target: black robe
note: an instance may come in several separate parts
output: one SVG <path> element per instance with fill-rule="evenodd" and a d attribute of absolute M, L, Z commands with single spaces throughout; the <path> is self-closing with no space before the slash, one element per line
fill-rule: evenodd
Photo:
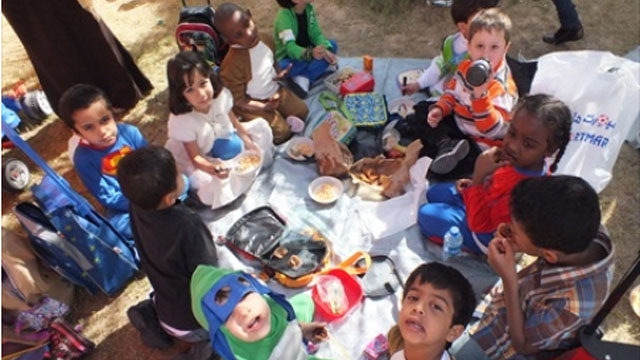
<path fill-rule="evenodd" d="M 115 108 L 132 109 L 139 99 L 150 92 L 153 86 L 137 66 L 131 56 L 109 29 L 104 22 L 85 9 L 75 0 L 4 0 L 2 4 L 2 12 L 20 39 L 34 67 L 42 88 L 56 113 L 59 99 L 66 90 L 75 84 L 82 83 L 95 85 L 105 91 L 109 99 Z"/>

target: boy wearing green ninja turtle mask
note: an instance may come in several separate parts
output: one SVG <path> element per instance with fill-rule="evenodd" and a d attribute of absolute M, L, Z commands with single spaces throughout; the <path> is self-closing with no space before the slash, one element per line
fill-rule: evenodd
<path fill-rule="evenodd" d="M 304 360 L 317 358 L 307 353 L 302 339 L 318 342 L 326 338 L 328 334 L 323 323 L 311 323 L 315 306 L 307 295 L 298 295 L 287 301 L 283 295 L 274 292 L 250 275 L 242 272 L 236 272 L 207 265 L 199 265 L 191 277 L 192 310 L 197 321 L 210 333 L 211 345 L 224 360 L 264 360 L 287 359 Z"/>

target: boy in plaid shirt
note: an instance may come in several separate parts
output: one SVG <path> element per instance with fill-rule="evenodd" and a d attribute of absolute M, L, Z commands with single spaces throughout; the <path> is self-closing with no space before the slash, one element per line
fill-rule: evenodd
<path fill-rule="evenodd" d="M 530 178 L 522 181 L 514 189 L 511 196 L 512 223 L 499 226 L 496 237 L 489 245 L 488 261 L 501 278 L 477 308 L 474 316 L 479 317 L 452 347 L 451 351 L 458 359 L 522 359 L 533 358 L 541 351 L 567 348 L 573 342 L 578 329 L 590 321 L 604 302 L 610 290 L 614 261 L 614 248 L 608 237 L 600 229 L 600 212 L 597 194 L 583 179 L 571 176 L 555 176 Z M 516 272 L 514 253 L 520 251 L 539 258 L 520 272 Z"/>

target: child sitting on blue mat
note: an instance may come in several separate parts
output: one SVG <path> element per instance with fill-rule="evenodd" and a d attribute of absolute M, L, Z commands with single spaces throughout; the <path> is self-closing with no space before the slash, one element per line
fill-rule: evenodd
<path fill-rule="evenodd" d="M 448 229 L 455 225 L 460 229 L 463 236 L 463 245 L 466 250 L 477 253 L 487 253 L 487 247 L 500 223 L 511 221 L 509 203 L 511 190 L 521 181 L 529 177 L 540 176 L 555 172 L 570 139 L 572 117 L 570 109 L 561 101 L 544 93 L 523 97 L 513 112 L 513 118 L 500 148 L 494 147 L 484 152 L 477 158 L 472 178 L 460 179 L 454 183 L 446 182 L 430 185 L 426 195 L 428 202 L 420 207 L 418 217 L 418 224 L 421 231 L 429 240 L 440 243 Z M 545 162 L 546 158 L 553 156 L 554 160 L 548 170 Z"/>
<path fill-rule="evenodd" d="M 311 323 L 314 311 L 314 305 L 310 297 L 302 294 L 294 297 L 287 301 L 283 295 L 276 293 L 248 274 L 204 265 L 197 267 L 191 279 L 191 294 L 193 314 L 202 327 L 209 330 L 211 345 L 224 360 L 236 360 L 317 359 L 307 353 L 302 339 L 318 342 L 329 336 L 323 323 Z"/>
<path fill-rule="evenodd" d="M 277 14 L 274 26 L 275 56 L 280 68 L 284 69 L 293 64 L 289 71 L 290 85 L 293 91 L 302 99 L 306 98 L 311 85 L 325 74 L 331 65 L 337 64 L 337 43 L 333 40 L 327 40 L 324 36 L 317 21 L 314 6 L 310 3 L 314 0 L 276 0 L 282 9 Z"/>

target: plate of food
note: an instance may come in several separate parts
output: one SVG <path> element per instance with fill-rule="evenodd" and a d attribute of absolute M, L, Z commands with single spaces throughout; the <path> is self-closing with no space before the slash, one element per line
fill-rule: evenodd
<path fill-rule="evenodd" d="M 343 191 L 343 185 L 341 181 L 334 177 L 327 176 L 323 176 L 318 178 L 311 182 L 308 188 L 308 192 L 311 198 L 315 201 L 322 204 L 329 204 L 334 202 L 342 195 Z"/>
<path fill-rule="evenodd" d="M 309 159 L 314 156 L 314 147 L 313 142 L 310 138 L 303 137 L 292 138 L 289 143 L 286 150 L 286 154 L 292 159 L 298 161 L 303 161 Z"/>
<path fill-rule="evenodd" d="M 260 167 L 262 163 L 262 159 L 259 153 L 252 151 L 247 151 L 242 153 L 236 157 L 234 169 L 237 175 L 245 175 L 254 174 Z"/>

